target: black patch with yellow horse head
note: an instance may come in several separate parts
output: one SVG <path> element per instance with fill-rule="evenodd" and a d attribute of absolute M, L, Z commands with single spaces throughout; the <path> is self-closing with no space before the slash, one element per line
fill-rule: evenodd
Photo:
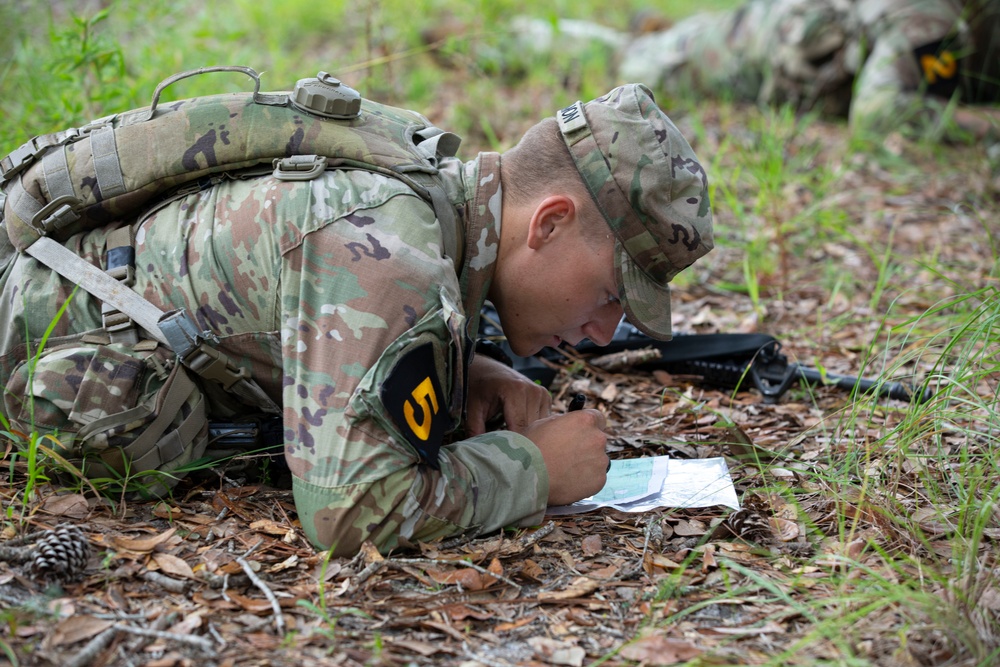
<path fill-rule="evenodd" d="M 382 386 L 380 394 L 383 405 L 396 425 L 417 452 L 422 462 L 435 469 L 439 469 L 439 452 L 444 436 L 453 427 L 449 409 L 448 396 L 442 388 L 435 363 L 434 348 L 431 343 L 426 343 L 407 352 L 399 359 Z"/>

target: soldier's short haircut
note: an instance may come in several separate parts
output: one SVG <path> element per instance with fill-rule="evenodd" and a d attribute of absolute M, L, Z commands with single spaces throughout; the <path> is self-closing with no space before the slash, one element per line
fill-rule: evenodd
<path fill-rule="evenodd" d="M 503 205 L 527 205 L 548 194 L 571 193 L 581 201 L 586 202 L 585 221 L 585 233 L 589 236 L 604 238 L 609 231 L 605 224 L 593 224 L 603 220 L 577 170 L 554 117 L 543 120 L 530 128 L 516 145 L 504 153 L 501 158 Z"/>
<path fill-rule="evenodd" d="M 551 117 L 543 120 L 528 130 L 518 144 L 503 154 L 501 162 L 504 200 L 516 204 L 527 204 L 557 187 L 590 196 L 574 165 L 572 158 L 563 140 L 555 119 Z"/>

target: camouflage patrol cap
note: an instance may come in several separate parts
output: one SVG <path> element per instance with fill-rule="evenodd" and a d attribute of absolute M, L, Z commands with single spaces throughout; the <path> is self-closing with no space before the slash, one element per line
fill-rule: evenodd
<path fill-rule="evenodd" d="M 667 116 L 656 105 L 651 92 L 641 84 L 625 84 L 588 103 L 577 102 L 557 112 L 556 119 L 577 168 L 592 197 L 616 237 L 616 273 L 620 299 L 630 322 L 649 336 L 665 340 L 672 336 L 669 282 L 676 274 L 712 249 L 712 219 L 705 172 L 688 143 Z"/>

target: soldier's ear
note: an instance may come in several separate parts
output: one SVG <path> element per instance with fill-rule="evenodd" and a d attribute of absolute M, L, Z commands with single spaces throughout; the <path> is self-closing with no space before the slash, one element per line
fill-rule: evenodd
<path fill-rule="evenodd" d="M 534 250 L 539 249 L 565 231 L 572 222 L 576 219 L 577 211 L 575 203 L 572 198 L 566 195 L 550 195 L 541 200 L 536 207 L 529 221 L 527 240 L 528 246 Z"/>

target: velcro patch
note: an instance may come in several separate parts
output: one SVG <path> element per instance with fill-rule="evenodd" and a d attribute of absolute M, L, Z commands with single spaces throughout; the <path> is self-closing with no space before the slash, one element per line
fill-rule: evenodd
<path fill-rule="evenodd" d="M 949 48 L 951 40 L 940 40 L 914 48 L 914 54 L 923 79 L 926 92 L 933 95 L 948 98 L 952 96 L 958 88 L 959 80 L 958 58 L 953 50 Z"/>
<path fill-rule="evenodd" d="M 435 469 L 439 469 L 439 451 L 445 434 L 451 426 L 448 397 L 442 389 L 435 362 L 433 343 L 426 343 L 409 351 L 399 359 L 382 386 L 380 394 L 383 405 L 396 425 L 417 452 L 423 462 Z"/>

